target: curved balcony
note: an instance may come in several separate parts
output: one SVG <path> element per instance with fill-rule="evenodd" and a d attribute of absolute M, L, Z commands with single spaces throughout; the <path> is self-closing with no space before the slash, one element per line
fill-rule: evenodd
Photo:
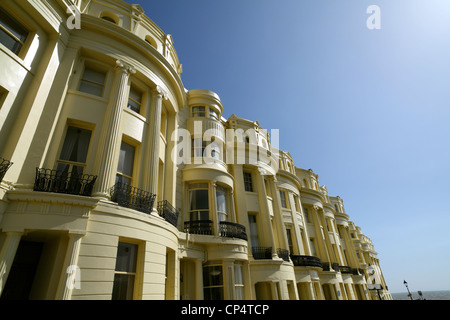
<path fill-rule="evenodd" d="M 220 221 L 219 224 L 219 236 L 222 237 L 232 238 L 236 238 L 244 240 L 248 240 L 245 227 L 239 224 L 231 222 L 225 221 Z M 213 221 L 209 220 L 195 220 L 193 221 L 186 221 L 184 224 L 184 232 L 192 234 L 207 235 L 213 235 Z"/>
<path fill-rule="evenodd" d="M 289 262 L 289 250 L 285 249 L 278 248 L 277 251 L 278 256 L 284 260 L 285 261 Z"/>
<path fill-rule="evenodd" d="M 266 259 L 272 259 L 272 247 L 252 247 L 252 252 L 253 258 L 257 260 Z"/>
<path fill-rule="evenodd" d="M 294 266 L 316 267 L 322 268 L 323 266 L 321 261 L 320 258 L 314 256 L 300 255 L 291 255 L 290 257 L 294 264 Z"/>
<path fill-rule="evenodd" d="M 339 271 L 340 269 L 341 273 L 346 274 L 352 274 L 352 268 L 349 266 L 339 266 Z"/>
<path fill-rule="evenodd" d="M 97 176 L 82 174 L 74 174 L 70 172 L 41 168 L 36 168 L 36 175 L 33 189 L 34 191 L 47 192 L 60 193 L 85 196 L 91 196 L 92 192 Z"/>
<path fill-rule="evenodd" d="M 208 235 L 212 235 L 213 233 L 213 228 L 212 230 L 213 222 L 210 220 L 194 220 L 192 221 L 186 221 L 184 224 L 184 232 L 187 233 L 191 234 Z"/>
<path fill-rule="evenodd" d="M 174 226 L 177 227 L 179 214 L 178 210 L 177 210 L 166 200 L 162 201 L 158 202 L 157 210 L 160 216 L 166 220 L 168 222 Z"/>
<path fill-rule="evenodd" d="M 245 227 L 239 224 L 231 222 L 225 221 L 221 221 L 219 224 L 219 230 L 220 236 L 225 237 L 234 238 L 238 238 L 244 240 L 248 240 Z"/>
<path fill-rule="evenodd" d="M 116 202 L 120 206 L 136 210 L 145 213 L 149 214 L 153 211 L 153 206 L 156 196 L 156 195 L 141 189 L 119 182 L 117 182 L 110 190 L 111 197 L 111 201 Z"/>

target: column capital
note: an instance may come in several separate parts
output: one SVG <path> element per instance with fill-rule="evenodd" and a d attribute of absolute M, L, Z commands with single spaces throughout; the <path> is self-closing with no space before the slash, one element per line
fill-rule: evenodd
<path fill-rule="evenodd" d="M 153 95 L 157 96 L 165 100 L 168 100 L 168 95 L 163 89 L 161 86 L 157 85 L 156 87 L 152 89 L 152 95 Z"/>
<path fill-rule="evenodd" d="M 136 73 L 136 69 L 132 66 L 125 63 L 121 60 L 116 60 L 116 63 L 115 70 L 123 71 L 121 72 L 127 73 L 127 75 L 134 74 Z"/>

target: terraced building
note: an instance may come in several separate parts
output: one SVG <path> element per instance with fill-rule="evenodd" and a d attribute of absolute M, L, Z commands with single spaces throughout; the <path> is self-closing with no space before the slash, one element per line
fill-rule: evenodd
<path fill-rule="evenodd" d="M 339 197 L 329 196 L 313 171 L 297 168 L 288 152 L 279 150 L 273 134 L 262 128 L 259 123 L 234 116 L 223 118 L 223 105 L 217 93 L 202 89 L 185 90 L 181 77 L 182 69 L 170 35 L 165 34 L 144 12 L 141 6 L 118 0 L 3 0 L 0 5 L 0 216 L 0 299 L 84 299 L 221 299 L 248 300 L 257 299 L 316 300 L 391 299 L 372 242 L 350 220 Z"/>

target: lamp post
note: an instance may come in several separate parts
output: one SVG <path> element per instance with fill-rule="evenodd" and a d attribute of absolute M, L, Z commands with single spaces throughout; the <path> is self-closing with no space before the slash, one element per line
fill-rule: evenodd
<path fill-rule="evenodd" d="M 412 296 L 409 290 L 408 285 L 405 279 L 404 282 L 403 282 L 407 289 L 408 293 L 408 295 L 411 299 L 412 300 L 413 300 Z"/>

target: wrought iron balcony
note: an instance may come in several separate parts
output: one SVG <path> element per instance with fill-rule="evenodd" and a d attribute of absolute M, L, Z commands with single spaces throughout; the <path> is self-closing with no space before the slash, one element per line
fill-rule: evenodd
<path fill-rule="evenodd" d="M 162 201 L 159 201 L 158 204 L 157 209 L 160 216 L 164 218 L 167 222 L 171 223 L 173 226 L 177 227 L 179 214 L 178 210 L 177 210 L 166 200 Z"/>
<path fill-rule="evenodd" d="M 245 240 L 248 240 L 245 227 L 239 224 L 231 222 L 223 221 L 222 220 L 219 224 L 219 228 L 220 236 L 225 237 L 233 238 L 237 238 Z"/>
<path fill-rule="evenodd" d="M 323 265 L 323 271 L 333 271 L 338 272 L 339 270 L 339 264 L 334 262 L 335 263 L 331 263 L 331 266 L 329 262 L 325 262 L 321 264 Z"/>
<path fill-rule="evenodd" d="M 85 196 L 91 196 L 92 192 L 97 176 L 84 174 L 73 174 L 70 172 L 41 168 L 36 168 L 36 175 L 33 191 L 61 193 Z"/>
<path fill-rule="evenodd" d="M 339 271 L 340 269 L 341 273 L 346 274 L 352 274 L 352 268 L 349 266 L 339 266 Z"/>
<path fill-rule="evenodd" d="M 139 188 L 133 187 L 127 184 L 120 182 L 118 182 L 110 189 L 111 201 L 116 202 L 120 206 L 136 210 L 144 213 L 151 214 L 156 196 L 156 195 L 152 193 L 146 191 Z"/>
<path fill-rule="evenodd" d="M 213 234 L 212 229 L 213 222 L 210 220 L 195 220 L 191 221 L 186 221 L 184 224 L 184 232 L 187 233 L 194 234 L 207 235 L 211 235 Z"/>
<path fill-rule="evenodd" d="M 285 249 L 278 248 L 277 251 L 278 256 L 284 260 L 285 261 L 289 262 L 289 250 Z"/>
<path fill-rule="evenodd" d="M 7 171 L 11 166 L 13 163 L 8 160 L 4 159 L 5 158 L 0 157 L 0 182 L 2 181 Z"/>
<path fill-rule="evenodd" d="M 321 261 L 320 258 L 314 256 L 300 255 L 291 255 L 291 259 L 293 262 L 295 267 L 296 266 L 316 267 L 322 268 L 323 266 Z"/>
<path fill-rule="evenodd" d="M 258 260 L 261 259 L 272 259 L 272 247 L 252 247 L 252 252 L 253 258 Z"/>

